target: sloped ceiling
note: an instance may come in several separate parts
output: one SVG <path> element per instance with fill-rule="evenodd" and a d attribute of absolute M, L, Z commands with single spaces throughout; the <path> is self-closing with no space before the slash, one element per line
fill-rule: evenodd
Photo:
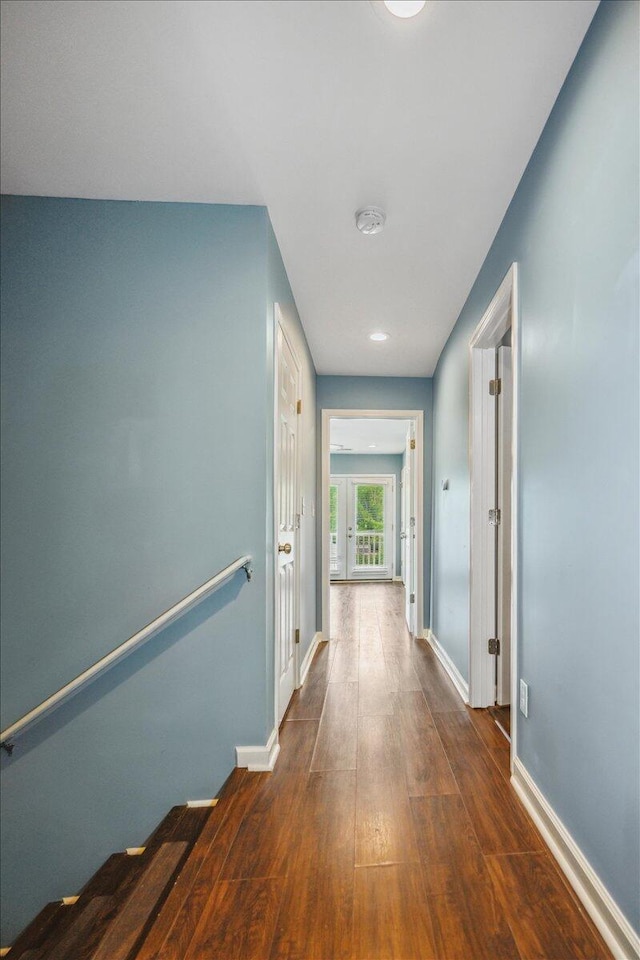
<path fill-rule="evenodd" d="M 597 0 L 431 0 L 416 20 L 396 20 L 375 0 L 44 0 L 6 0 L 2 18 L 2 190 L 7 193 L 101 198 L 267 204 L 318 372 L 328 374 L 429 376 L 491 243 L 596 8 Z M 354 211 L 367 203 L 383 206 L 388 218 L 384 233 L 366 238 L 355 230 Z M 380 328 L 391 336 L 385 344 L 371 344 L 366 335 Z"/>

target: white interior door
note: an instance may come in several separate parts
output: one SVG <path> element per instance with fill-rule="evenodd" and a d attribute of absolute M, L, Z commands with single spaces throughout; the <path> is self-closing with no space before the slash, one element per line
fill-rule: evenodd
<path fill-rule="evenodd" d="M 512 581 L 511 558 L 511 491 L 512 469 L 512 393 L 511 348 L 507 346 L 500 346 L 497 352 L 497 374 L 500 385 L 497 413 L 497 503 L 500 509 L 500 522 L 498 526 L 497 559 L 497 636 L 499 640 L 499 653 L 497 659 L 496 700 L 499 705 L 508 705 L 510 701 L 511 671 L 511 597 Z"/>
<path fill-rule="evenodd" d="M 276 631 L 276 662 L 278 670 L 278 702 L 277 707 L 278 723 L 282 720 L 294 690 L 296 679 L 297 571 L 296 559 L 298 535 L 297 500 L 298 449 L 297 409 L 300 392 L 300 367 L 282 328 L 278 324 L 277 355 L 276 511 L 277 516 Z"/>
<path fill-rule="evenodd" d="M 404 558 L 405 616 L 407 626 L 413 637 L 416 633 L 416 577 L 417 561 L 416 550 L 417 546 L 416 531 L 415 446 L 415 425 L 412 423 L 407 435 L 403 470 L 404 476 L 403 499 L 405 518 L 405 537 L 402 541 Z"/>

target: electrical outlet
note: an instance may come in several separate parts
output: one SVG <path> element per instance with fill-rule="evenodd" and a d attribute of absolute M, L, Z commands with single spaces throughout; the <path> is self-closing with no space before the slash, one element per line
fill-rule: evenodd
<path fill-rule="evenodd" d="M 520 712 L 526 717 L 528 717 L 529 686 L 524 679 L 520 679 L 520 693 L 519 704 Z"/>

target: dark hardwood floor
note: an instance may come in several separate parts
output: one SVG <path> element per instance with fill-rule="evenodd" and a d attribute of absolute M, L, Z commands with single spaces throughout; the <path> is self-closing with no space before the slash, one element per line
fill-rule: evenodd
<path fill-rule="evenodd" d="M 337 638 L 320 646 L 304 687 L 296 693 L 281 729 L 281 754 L 273 774 L 235 773 L 231 779 L 238 796 L 211 846 L 197 861 L 197 883 L 188 899 L 175 894 L 180 910 L 155 929 L 140 955 L 145 960 L 424 960 L 603 960 L 612 956 L 559 871 L 509 783 L 509 745 L 487 712 L 465 707 L 427 643 L 410 639 L 404 624 L 402 587 L 392 584 L 354 584 L 332 586 L 332 634 Z"/>

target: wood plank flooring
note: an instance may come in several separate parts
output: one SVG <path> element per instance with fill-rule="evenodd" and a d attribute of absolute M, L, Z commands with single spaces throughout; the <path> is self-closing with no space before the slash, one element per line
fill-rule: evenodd
<path fill-rule="evenodd" d="M 332 585 L 332 640 L 320 646 L 303 689 L 296 692 L 280 732 L 281 754 L 273 774 L 234 773 L 238 798 L 216 837 L 202 841 L 196 885 L 172 922 L 160 927 L 145 946 L 144 960 L 412 960 L 610 960 L 609 950 L 565 882 L 509 783 L 509 745 L 486 712 L 465 707 L 427 643 L 412 640 L 404 625 L 404 594 L 399 584 Z"/>

